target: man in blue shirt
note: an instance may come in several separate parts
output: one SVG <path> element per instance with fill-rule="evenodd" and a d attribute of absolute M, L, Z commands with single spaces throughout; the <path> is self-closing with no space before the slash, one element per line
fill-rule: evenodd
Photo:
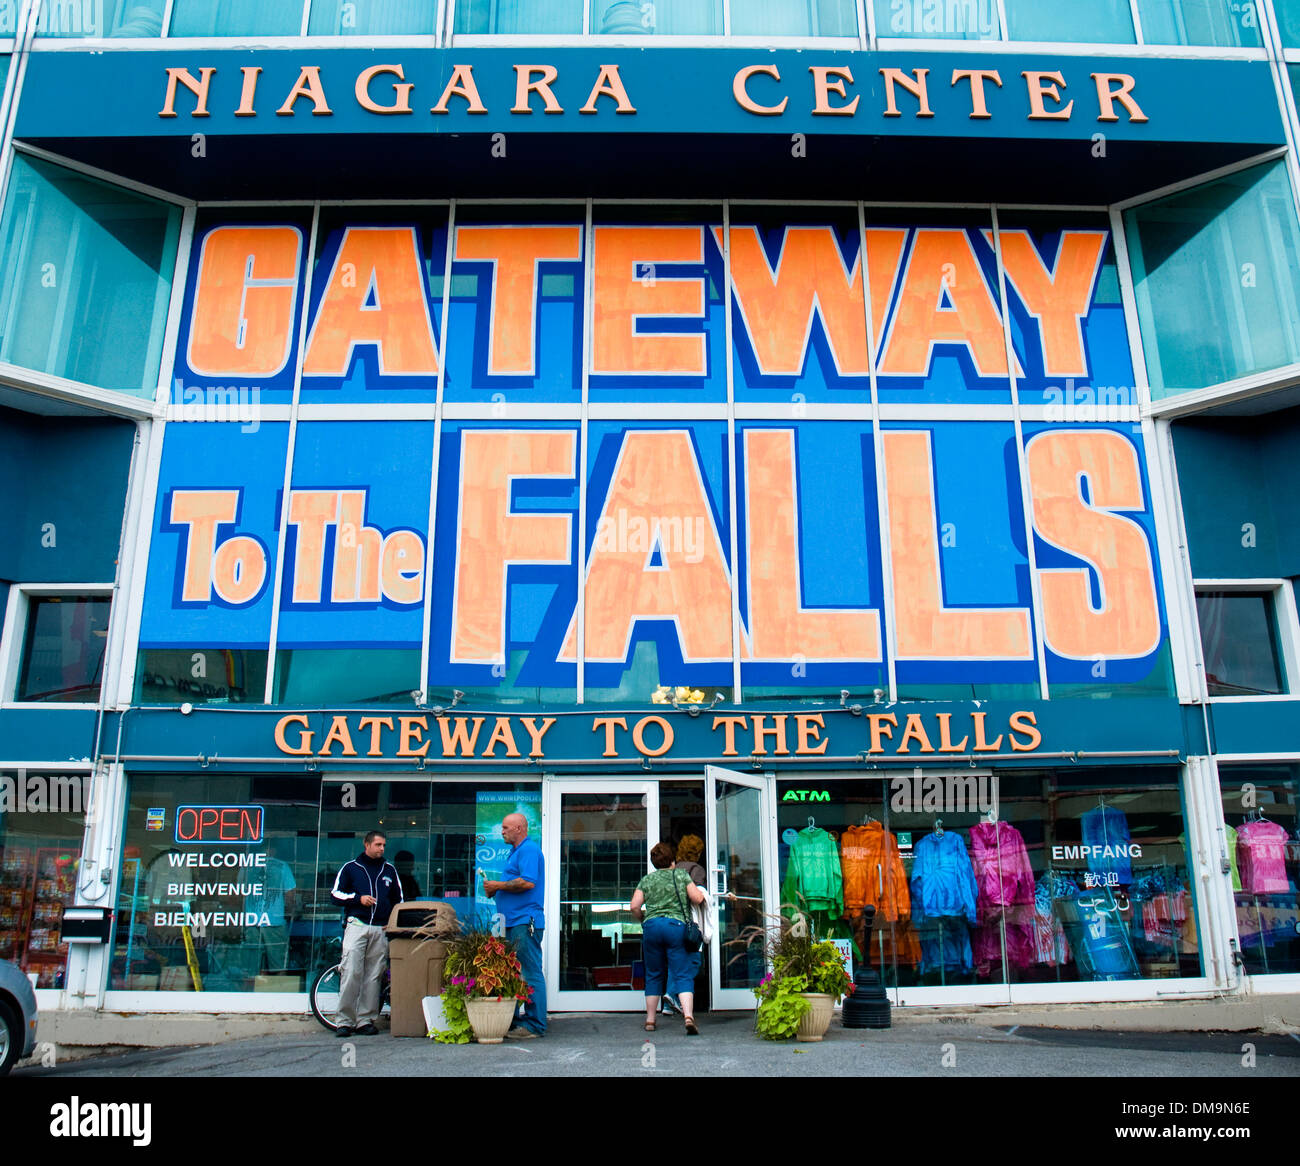
<path fill-rule="evenodd" d="M 532 998 L 525 1008 L 524 1019 L 509 1031 L 508 1037 L 526 1039 L 544 1035 L 547 1023 L 546 987 L 542 969 L 542 943 L 544 928 L 544 859 L 540 846 L 529 836 L 527 819 L 520 813 L 511 813 L 502 820 L 502 837 L 513 848 L 506 862 L 503 880 L 484 879 L 484 892 L 494 899 L 504 918 L 506 937 L 514 943 L 521 962 L 524 981 L 533 989 Z"/>

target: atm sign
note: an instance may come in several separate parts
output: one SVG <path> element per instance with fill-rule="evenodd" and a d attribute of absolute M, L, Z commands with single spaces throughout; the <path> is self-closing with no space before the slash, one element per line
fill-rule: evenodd
<path fill-rule="evenodd" d="M 200 844 L 259 844 L 263 839 L 265 810 L 261 805 L 226 806 L 180 806 L 176 812 L 175 842 L 179 843 Z"/>

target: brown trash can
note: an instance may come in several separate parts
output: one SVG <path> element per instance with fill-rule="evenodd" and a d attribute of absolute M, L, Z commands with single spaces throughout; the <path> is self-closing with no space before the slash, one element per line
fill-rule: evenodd
<path fill-rule="evenodd" d="M 451 937 L 458 929 L 455 910 L 443 902 L 418 900 L 399 904 L 393 910 L 385 929 L 388 940 L 391 977 L 391 1036 L 423 1037 L 427 1033 L 422 1004 L 423 997 L 442 994 L 444 967 L 448 952 L 447 945 L 437 939 L 426 939 L 414 935 L 417 929 L 426 928 Z"/>

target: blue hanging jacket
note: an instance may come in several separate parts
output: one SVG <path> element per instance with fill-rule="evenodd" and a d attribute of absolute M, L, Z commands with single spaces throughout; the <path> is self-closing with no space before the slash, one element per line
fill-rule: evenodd
<path fill-rule="evenodd" d="M 913 920 L 918 922 L 925 917 L 965 916 L 970 926 L 976 923 L 977 884 L 965 843 L 959 833 L 948 831 L 941 834 L 932 833 L 921 838 L 916 845 L 910 885 L 911 889 Z"/>

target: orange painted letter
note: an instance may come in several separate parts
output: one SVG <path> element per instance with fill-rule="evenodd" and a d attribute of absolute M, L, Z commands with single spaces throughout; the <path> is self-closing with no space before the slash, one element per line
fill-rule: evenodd
<path fill-rule="evenodd" d="M 879 613 L 871 610 L 808 610 L 802 606 L 798 537 L 799 528 L 793 430 L 747 430 L 744 435 L 749 597 L 749 636 L 753 659 L 789 661 L 798 657 L 813 661 L 877 661 L 881 659 Z"/>
<path fill-rule="evenodd" d="M 895 315 L 879 369 L 882 375 L 926 377 L 935 344 L 958 344 L 967 346 L 979 376 L 1007 376 L 1006 348 L 1000 315 L 965 231 L 941 228 L 918 228 L 914 238 Z"/>
<path fill-rule="evenodd" d="M 929 434 L 923 431 L 888 431 L 882 434 L 888 507 L 898 658 L 922 660 L 972 659 L 979 660 L 1032 660 L 1029 611 L 1022 608 L 944 608 Z"/>
<path fill-rule="evenodd" d="M 302 235 L 298 228 L 286 226 L 232 226 L 213 229 L 204 237 L 197 275 L 187 356 L 190 369 L 200 376 L 275 376 L 285 367 L 289 357 L 293 335 Z"/>
<path fill-rule="evenodd" d="M 451 655 L 454 663 L 504 663 L 506 639 L 506 575 L 509 564 L 568 564 L 571 560 L 570 515 L 511 511 L 511 481 L 520 478 L 573 478 L 576 464 L 576 433 L 570 430 L 550 431 L 465 430 L 462 435 L 462 447 L 455 591 L 453 602 Z"/>
<path fill-rule="evenodd" d="M 491 333 L 489 339 L 488 374 L 535 376 L 538 286 L 540 281 L 538 266 L 541 261 L 576 261 L 582 258 L 582 227 L 576 226 L 458 227 L 454 258 L 459 261 L 487 261 L 493 264 Z"/>
<path fill-rule="evenodd" d="M 666 375 L 703 376 L 706 372 L 706 336 L 702 333 L 637 333 L 637 322 L 646 318 L 671 318 L 702 319 L 705 314 L 705 279 L 701 276 L 671 277 L 660 265 L 701 264 L 704 260 L 704 230 L 696 227 L 604 227 L 594 227 L 593 254 L 593 303 L 592 372 L 601 375 Z"/>
<path fill-rule="evenodd" d="M 802 373 L 811 333 L 811 317 L 818 314 L 829 340 L 836 369 L 841 375 L 867 376 L 868 369 L 861 261 L 856 259 L 851 270 L 847 268 L 831 227 L 788 227 L 775 271 L 770 266 L 757 227 L 732 227 L 730 235 L 732 284 L 747 335 L 762 375 L 797 376 Z"/>
<path fill-rule="evenodd" d="M 347 228 L 312 326 L 303 367 L 304 375 L 340 377 L 346 375 L 355 345 L 376 345 L 381 375 L 438 375 L 437 354 L 414 228 Z"/>
<path fill-rule="evenodd" d="M 1160 643 L 1160 620 L 1153 564 L 1148 538 L 1139 523 L 1114 511 L 1144 511 L 1146 506 L 1136 448 L 1121 434 L 1110 430 L 1055 430 L 1036 435 L 1027 442 L 1026 453 L 1035 530 L 1041 539 L 1087 563 L 1090 567 L 1039 569 L 1045 641 L 1055 654 L 1075 659 L 1136 658 L 1150 654 Z M 1101 607 L 1092 606 L 1090 580 L 1094 572 L 1098 578 Z M 1090 502 L 1085 502 L 1080 489 L 1081 479 L 1087 478 Z"/>

